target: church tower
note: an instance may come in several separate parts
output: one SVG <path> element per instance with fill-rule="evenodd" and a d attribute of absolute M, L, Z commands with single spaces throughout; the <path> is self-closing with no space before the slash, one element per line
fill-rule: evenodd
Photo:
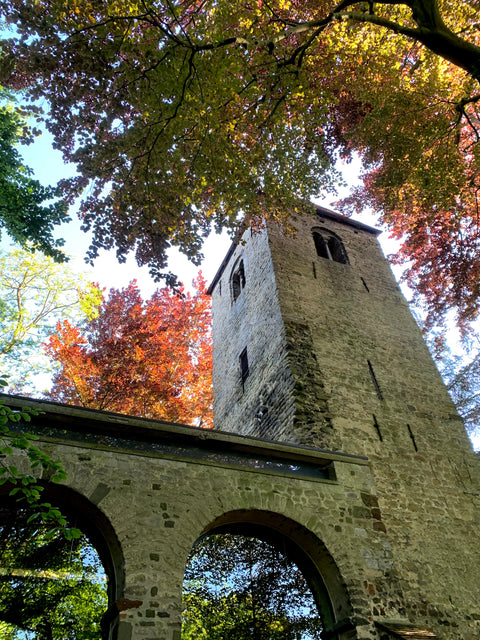
<path fill-rule="evenodd" d="M 469 640 L 480 637 L 480 467 L 460 419 L 380 248 L 375 229 L 318 206 L 315 214 L 295 218 L 296 233 L 284 235 L 279 227 L 269 224 L 261 233 L 246 232 L 241 242 L 231 247 L 210 288 L 213 308 L 214 368 L 214 416 L 216 428 L 235 433 L 368 458 L 376 501 L 365 506 L 374 516 L 373 528 L 381 535 L 394 563 L 387 565 L 375 560 L 379 583 L 371 585 L 369 610 L 383 611 L 388 599 L 411 625 L 392 624 L 379 638 L 435 638 Z M 346 503 L 345 519 L 352 518 Z M 341 528 L 341 523 L 332 521 L 331 526 Z M 370 568 L 371 558 L 362 559 Z"/>

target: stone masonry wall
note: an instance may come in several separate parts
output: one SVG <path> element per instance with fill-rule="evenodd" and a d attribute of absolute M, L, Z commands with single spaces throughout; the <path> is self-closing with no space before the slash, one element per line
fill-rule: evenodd
<path fill-rule="evenodd" d="M 410 617 L 420 624 L 432 624 L 441 638 L 474 638 L 468 630 L 471 620 L 480 618 L 480 465 L 473 453 L 462 423 L 448 395 L 415 322 L 372 233 L 327 216 L 298 219 L 296 236 L 282 236 L 275 226 L 268 230 L 282 314 L 286 327 L 308 327 L 313 347 L 305 344 L 308 358 L 315 359 L 332 429 L 325 429 L 309 399 L 309 393 L 296 397 L 297 406 L 293 439 L 303 432 L 302 442 L 354 454 L 366 455 L 370 459 L 386 539 L 391 543 Z M 312 226 L 324 226 L 338 234 L 344 242 L 350 261 L 349 266 L 317 257 L 311 233 Z"/>
<path fill-rule="evenodd" d="M 125 588 L 118 596 L 121 616 L 118 640 L 180 640 L 183 577 L 188 556 L 195 541 L 220 519 L 225 523 L 241 514 L 243 520 L 254 523 L 262 516 L 275 527 L 277 522 L 291 522 L 291 538 L 295 541 L 295 529 L 301 526 L 322 541 L 341 574 L 351 608 L 342 612 L 353 624 L 353 633 L 340 634 L 339 639 L 372 640 L 377 637 L 373 619 L 404 618 L 405 602 L 397 583 L 385 578 L 397 574 L 390 544 L 378 524 L 381 520 L 369 467 L 354 460 L 335 461 L 336 481 L 312 481 L 244 470 L 177 461 L 146 454 L 135 454 L 111 450 L 108 445 L 86 448 L 80 445 L 55 443 L 43 445 L 57 459 L 61 459 L 68 474 L 67 486 L 94 504 L 112 525 L 123 553 L 125 577 Z M 310 557 L 315 558 L 315 548 L 305 549 Z"/>
<path fill-rule="evenodd" d="M 292 376 L 287 366 L 278 366 L 278 360 L 287 359 L 285 328 L 282 321 L 266 232 L 252 234 L 248 230 L 235 250 L 212 293 L 214 349 L 213 382 L 214 390 L 214 423 L 222 430 L 274 440 L 287 440 L 294 412 L 294 402 L 292 392 L 294 385 Z M 244 264 L 245 287 L 234 302 L 231 289 L 231 272 L 241 258 Z M 242 385 L 239 356 L 246 347 L 250 374 Z"/>

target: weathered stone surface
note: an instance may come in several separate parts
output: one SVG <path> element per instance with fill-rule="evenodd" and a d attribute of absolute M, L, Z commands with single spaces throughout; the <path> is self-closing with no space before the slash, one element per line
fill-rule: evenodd
<path fill-rule="evenodd" d="M 358 574 L 373 585 L 380 565 L 390 562 L 383 534 L 373 530 L 371 511 L 364 503 L 372 488 L 372 479 L 367 459 L 276 444 L 213 432 L 199 433 L 197 429 L 131 418 L 118 425 L 110 414 L 37 403 L 46 412 L 28 424 L 28 429 L 43 437 L 45 445 L 64 465 L 68 475 L 66 487 L 47 485 L 46 495 L 77 516 L 80 527 L 100 537 L 102 557 L 109 556 L 112 604 L 119 615 L 118 640 L 172 640 L 180 634 L 181 597 L 184 569 L 192 546 L 199 537 L 216 526 L 239 523 L 263 526 L 283 533 L 325 569 L 325 580 L 341 601 L 344 580 L 353 585 Z M 363 614 L 362 598 L 337 607 L 349 623 Z M 294 468 L 283 467 L 278 472 L 267 466 L 248 467 L 246 463 L 252 458 L 289 461 Z M 309 464 L 327 468 L 330 460 L 337 481 L 326 477 L 311 478 Z M 170 451 L 159 446 L 161 440 L 181 442 L 182 459 L 172 459 Z M 133 448 L 134 439 L 148 436 L 152 447 L 140 450 Z M 209 451 L 221 446 L 226 456 L 224 461 L 211 460 Z M 328 574 L 337 565 L 342 574 L 342 585 L 329 579 Z M 207 452 L 203 459 L 198 454 L 199 439 Z M 232 449 L 238 457 L 229 464 L 227 453 Z M 103 496 L 97 505 L 91 502 L 90 496 Z M 362 536 L 355 536 L 355 529 L 362 529 Z M 360 582 L 357 586 L 360 595 L 364 590 Z M 17 405 L 35 401 L 17 400 Z M 304 465 L 304 477 L 297 472 Z"/>
<path fill-rule="evenodd" d="M 480 468 L 459 418 L 379 246 L 374 231 L 320 209 L 318 216 L 298 218 L 296 235 L 283 235 L 277 226 L 270 225 L 260 238 L 244 236 L 245 244 L 234 250 L 246 257 L 241 321 L 233 323 L 237 306 L 228 297 L 229 263 L 221 274 L 225 296 L 214 289 L 214 365 L 217 369 L 215 415 L 218 427 L 260 436 L 256 413 L 266 381 L 274 388 L 268 411 L 276 416 L 261 436 L 369 457 L 373 480 L 368 492 L 358 494 L 360 504 L 349 505 L 346 493 L 338 505 L 342 517 L 331 520 L 332 529 L 342 535 L 346 547 L 372 530 L 389 546 L 384 557 L 365 548 L 361 551 L 364 564 L 377 575 L 361 593 L 362 622 L 357 629 L 358 637 L 378 637 L 370 622 L 379 617 L 410 618 L 415 629 L 432 628 L 438 638 L 462 639 L 480 637 L 478 618 L 480 603 Z M 312 234 L 312 227 L 325 227 L 342 239 L 351 264 L 344 264 L 317 256 Z M 243 393 L 238 384 L 236 351 L 247 346 L 251 368 Z M 255 331 L 273 317 L 277 341 Z M 357 583 L 347 583 L 352 602 L 356 602 Z M 288 411 L 279 411 L 279 398 Z M 337 477 L 341 485 L 347 478 Z"/>

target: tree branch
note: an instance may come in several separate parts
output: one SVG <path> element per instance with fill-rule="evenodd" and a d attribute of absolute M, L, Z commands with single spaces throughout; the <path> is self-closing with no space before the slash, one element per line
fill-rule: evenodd
<path fill-rule="evenodd" d="M 414 0 L 403 2 L 385 0 L 382 4 L 404 5 L 410 8 L 412 12 L 412 17 L 419 28 L 413 28 L 405 26 L 378 15 L 370 13 L 335 11 L 335 18 L 342 20 L 348 20 L 360 23 L 368 23 L 380 26 L 413 39 L 421 43 L 434 53 L 468 72 L 472 77 L 480 81 L 480 47 L 468 41 L 461 38 L 447 27 L 440 14 L 436 0 Z M 355 3 L 348 2 L 343 4 L 349 6 Z"/>

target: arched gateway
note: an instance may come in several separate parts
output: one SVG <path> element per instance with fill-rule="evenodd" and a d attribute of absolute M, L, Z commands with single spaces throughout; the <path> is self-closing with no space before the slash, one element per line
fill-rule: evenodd
<path fill-rule="evenodd" d="M 445 640 L 474 640 L 480 637 L 480 469 L 466 434 L 377 244 L 375 230 L 320 208 L 314 216 L 298 219 L 297 235 L 282 236 L 274 226 L 256 234 L 246 233 L 242 243 L 232 247 L 211 286 L 214 314 L 214 410 L 217 431 L 210 431 L 12 397 L 4 398 L 13 407 L 36 405 L 45 413 L 33 418 L 27 430 L 38 434 L 41 446 L 63 463 L 68 475 L 67 486 L 80 512 L 91 515 L 92 531 L 104 553 L 114 581 L 104 632 L 105 640 L 181 640 L 182 586 L 186 564 L 195 541 L 211 531 L 254 532 L 283 546 L 303 570 L 317 598 L 323 622 L 322 640 L 385 640 L 438 638 Z M 232 295 L 230 280 L 236 273 L 241 264 L 241 284 Z M 329 251 L 318 248 L 322 238 Z"/>
<path fill-rule="evenodd" d="M 352 610 L 345 585 L 334 560 L 322 541 L 313 533 L 304 526 L 279 513 L 255 509 L 228 512 L 217 518 L 205 528 L 202 537 L 212 535 L 231 534 L 261 540 L 277 548 L 299 568 L 309 585 L 317 606 L 318 614 L 322 624 L 321 638 L 349 638 L 354 627 L 351 620 Z"/>

